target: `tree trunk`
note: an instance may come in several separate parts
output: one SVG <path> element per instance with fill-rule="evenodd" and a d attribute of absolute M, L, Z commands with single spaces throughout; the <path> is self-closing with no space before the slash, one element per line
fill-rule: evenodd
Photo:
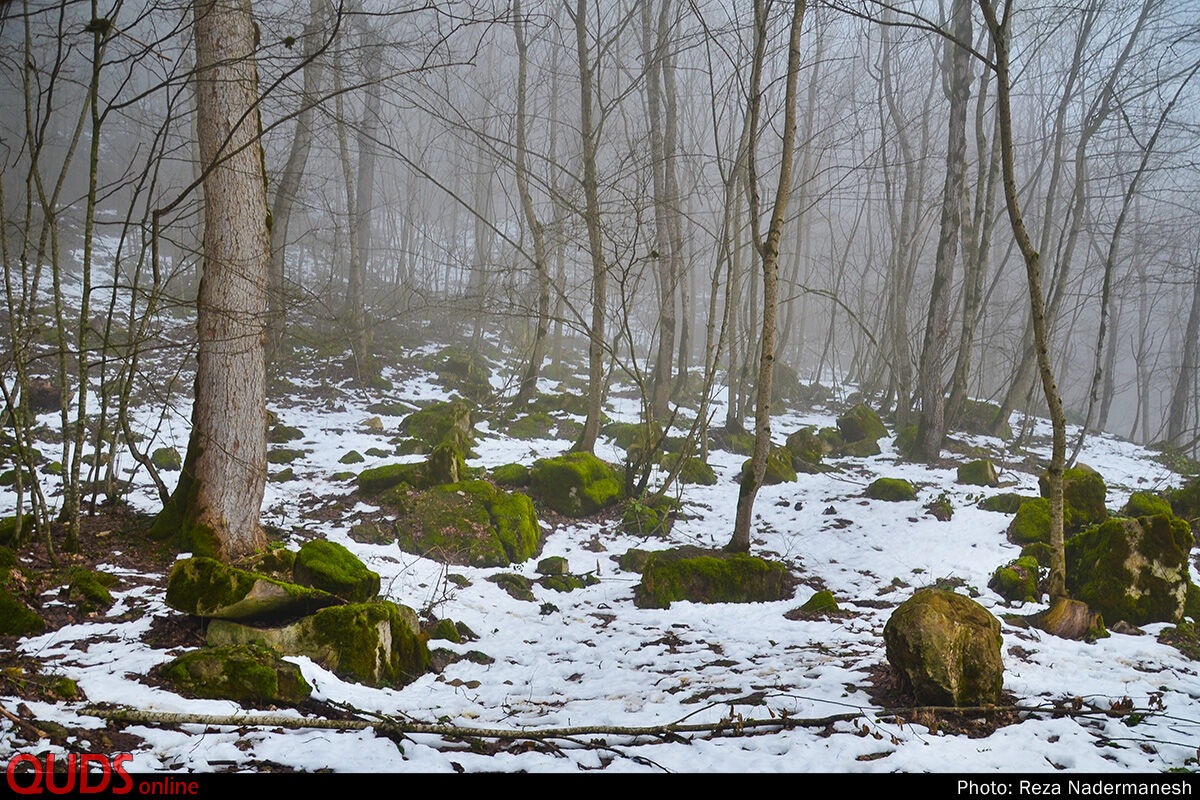
<path fill-rule="evenodd" d="M 249 0 L 197 0 L 194 8 L 197 76 L 197 127 L 202 163 L 208 168 L 204 181 L 204 259 L 197 313 L 198 356 L 191 432 L 185 466 L 174 494 L 154 524 L 157 529 L 179 534 L 194 553 L 233 559 L 262 549 L 267 542 L 258 521 L 266 476 L 266 426 L 264 346 L 270 252 L 263 158 L 258 144 L 257 71 L 254 57 L 256 30 Z"/>

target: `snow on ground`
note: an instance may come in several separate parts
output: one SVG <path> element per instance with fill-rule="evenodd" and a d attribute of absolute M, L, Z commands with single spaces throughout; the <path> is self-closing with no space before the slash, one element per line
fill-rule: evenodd
<path fill-rule="evenodd" d="M 1010 517 L 975 507 L 982 496 L 1003 491 L 1038 492 L 1034 475 L 1005 470 L 1003 490 L 958 486 L 952 470 L 899 463 L 890 439 L 875 458 L 836 460 L 844 471 L 802 476 L 794 483 L 763 487 L 757 499 L 752 552 L 784 560 L 800 580 L 794 600 L 755 605 L 674 603 L 669 610 L 639 610 L 631 602 L 638 575 L 621 571 L 610 557 L 632 547 L 721 546 L 732 531 L 741 456 L 713 450 L 719 485 L 683 487 L 684 513 L 667 541 L 620 534 L 611 523 L 576 522 L 549 529 L 543 554 L 568 557 L 572 571 L 596 573 L 599 584 L 563 595 L 534 585 L 536 603 L 515 600 L 484 577 L 509 570 L 533 577 L 536 560 L 501 570 L 450 567 L 386 546 L 359 544 L 347 535 L 361 504 L 332 522 L 314 519 L 312 494 L 326 502 L 350 494 L 352 483 L 332 479 L 346 451 L 385 447 L 400 418 L 383 414 L 384 432 L 365 430 L 369 400 L 348 391 L 335 403 L 311 401 L 277 409 L 284 423 L 304 430 L 305 438 L 285 445 L 307 451 L 291 465 L 298 480 L 267 484 L 263 521 L 293 533 L 293 546 L 316 535 L 346 545 L 382 576 L 383 595 L 397 602 L 467 623 L 481 638 L 470 644 L 436 643 L 456 652 L 484 651 L 492 663 L 457 662 L 396 691 L 347 683 L 305 658 L 294 658 L 320 699 L 416 720 L 505 728 L 715 722 L 730 715 L 817 717 L 871 708 L 871 671 L 885 662 L 881 630 L 893 608 L 923 584 L 955 579 L 993 613 L 1033 613 L 1039 606 L 1008 608 L 986 585 L 993 570 L 1020 552 L 1003 537 Z M 563 741 L 553 752 L 474 752 L 431 735 L 413 735 L 399 745 L 369 730 L 352 731 L 133 726 L 127 729 L 146 741 L 134 754 L 135 770 L 200 770 L 267 761 L 301 770 L 388 771 L 514 770 L 717 771 L 1159 771 L 1195 763 L 1200 736 L 1200 679 L 1196 664 L 1154 638 L 1162 625 L 1147 626 L 1145 636 L 1115 634 L 1095 644 L 1067 641 L 1004 623 L 1005 689 L 1027 706 L 1076 695 L 1102 704 L 1128 697 L 1139 707 L 1161 701 L 1164 711 L 1130 727 L 1119 718 L 1031 718 L 976 739 L 866 715 L 855 722 L 758 735 L 660 743 L 612 738 L 608 750 Z M 92 701 L 155 711 L 253 715 L 231 702 L 187 699 L 140 681 L 152 667 L 177 655 L 142 642 L 154 616 L 172 614 L 152 585 L 116 592 L 109 618 L 120 618 L 134 601 L 146 608 L 139 620 L 73 625 L 19 642 L 20 652 L 43 661 L 45 671 L 74 678 Z M 1108 506 L 1117 509 L 1133 490 L 1165 487 L 1179 480 L 1140 448 L 1108 436 L 1089 439 L 1080 459 L 1100 471 L 1110 486 Z M 514 440 L 482 426 L 473 466 L 491 466 L 560 453 L 568 442 Z M 790 622 L 783 616 L 818 588 L 829 588 L 853 617 Z M 919 488 L 916 502 L 888 503 L 862 498 L 864 486 L 880 475 L 906 478 Z M 389 399 L 415 404 L 449 396 L 428 377 L 394 375 Z M 82 703 L 29 703 L 38 718 L 86 728 L 101 723 L 80 713 Z M 772 423 L 778 442 L 802 425 L 833 425 L 835 413 L 783 414 Z M 161 426 L 155 446 L 186 447 L 186 409 L 176 409 L 175 422 Z M 151 484 L 138 473 L 130 502 L 147 511 L 158 506 Z M 951 522 L 936 521 L 921 507 L 944 492 L 956 509 Z M 615 419 L 636 420 L 638 402 L 614 398 L 607 412 Z M 602 440 L 596 455 L 617 462 L 622 452 Z M 1001 450 L 1000 440 L 967 436 L 968 443 Z M 11 513 L 16 498 L 0 492 L 0 513 Z M 472 581 L 463 589 L 446 581 L 448 570 Z M 398 459 L 391 456 L 355 465 L 355 471 Z M 559 610 L 539 614 L 543 602 Z"/>

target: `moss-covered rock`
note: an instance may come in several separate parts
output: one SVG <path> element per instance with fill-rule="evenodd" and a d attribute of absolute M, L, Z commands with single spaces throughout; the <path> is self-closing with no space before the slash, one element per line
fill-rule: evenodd
<path fill-rule="evenodd" d="M 26 636 L 43 633 L 45 626 L 43 619 L 34 611 L 23 603 L 6 588 L 0 585 L 0 635 Z"/>
<path fill-rule="evenodd" d="M 458 392 L 464 397 L 477 401 L 483 400 L 491 394 L 490 375 L 490 368 L 485 357 L 458 346 L 449 346 L 436 354 L 425 357 L 424 366 L 437 374 L 445 387 Z"/>
<path fill-rule="evenodd" d="M 352 525 L 348 535 L 352 540 L 361 544 L 386 545 L 396 541 L 397 537 L 394 525 L 385 525 L 375 522 L 366 522 Z"/>
<path fill-rule="evenodd" d="M 274 483 L 281 483 L 296 480 L 295 472 L 293 468 L 289 467 L 282 470 L 269 474 L 269 480 Z"/>
<path fill-rule="evenodd" d="M 933 500 L 925 505 L 924 507 L 929 515 L 940 521 L 949 521 L 953 518 L 954 509 L 949 497 L 946 493 L 941 493 Z"/>
<path fill-rule="evenodd" d="M 996 404 L 968 399 L 964 401 L 962 409 L 955 429 L 962 432 L 980 435 L 992 435 L 992 430 L 994 423 L 1000 412 L 1000 407 Z M 1007 420 L 1000 426 L 997 436 L 1007 441 L 1013 437 L 1012 429 Z"/>
<path fill-rule="evenodd" d="M 536 600 L 531 590 L 532 580 L 515 573 L 500 573 L 487 577 L 487 581 L 495 583 L 508 594 L 515 599 L 532 602 Z"/>
<path fill-rule="evenodd" d="M 1167 498 L 1175 515 L 1189 523 L 1193 532 L 1200 534 L 1200 478 L 1196 478 L 1183 487 L 1169 492 Z"/>
<path fill-rule="evenodd" d="M 209 643 L 216 646 L 261 643 L 285 655 L 305 656 L 343 678 L 374 686 L 401 686 L 414 680 L 426 671 L 430 662 L 429 651 L 421 634 L 416 613 L 412 609 L 386 601 L 329 607 L 286 626 L 270 628 L 255 627 L 225 620 L 215 620 L 209 625 L 207 634 Z"/>
<path fill-rule="evenodd" d="M 863 403 L 859 403 L 837 418 L 837 425 L 845 444 L 867 440 L 875 441 L 888 435 L 887 430 L 878 414 Z"/>
<path fill-rule="evenodd" d="M 636 444 L 641 444 L 643 450 L 647 442 L 654 443 L 665 437 L 661 426 L 656 423 L 649 425 L 644 422 L 613 422 L 603 427 L 602 433 L 612 439 L 614 444 L 627 451 Z"/>
<path fill-rule="evenodd" d="M 538 574 L 547 576 L 556 575 L 564 575 L 569 574 L 569 566 L 568 561 L 565 557 L 559 556 L 552 556 L 540 560 L 536 568 Z"/>
<path fill-rule="evenodd" d="M 718 481 L 715 471 L 709 464 L 699 457 L 691 456 L 684 460 L 683 464 L 678 473 L 678 482 L 685 484 L 692 484 L 709 486 L 715 485 Z M 672 470 L 678 461 L 679 455 L 669 455 L 663 458 L 663 469 Z"/>
<path fill-rule="evenodd" d="M 314 540 L 303 544 L 294 560 L 293 572 L 295 583 L 320 589 L 350 602 L 364 602 L 376 597 L 380 588 L 380 575 L 366 568 L 364 563 L 341 544 L 324 540 Z"/>
<path fill-rule="evenodd" d="M 114 603 L 109 589 L 117 583 L 117 578 L 110 574 L 79 567 L 70 570 L 68 574 L 68 594 L 80 610 L 86 613 L 96 610 L 109 608 Z"/>
<path fill-rule="evenodd" d="M 162 447 L 154 450 L 151 455 L 151 463 L 158 469 L 165 471 L 177 471 L 181 469 L 182 465 L 182 458 L 179 452 L 175 449 L 171 447 Z"/>
<path fill-rule="evenodd" d="M 730 452 L 739 455 L 748 456 L 753 453 L 755 445 L 755 435 L 744 431 L 731 431 L 719 429 L 710 432 L 710 438 L 712 447 Z"/>
<path fill-rule="evenodd" d="M 640 573 L 652 554 L 652 551 L 648 551 L 637 548 L 631 548 L 623 554 L 619 556 L 613 556 L 621 570 L 629 572 L 635 572 Z M 697 547 L 697 555 L 704 553 Z"/>
<path fill-rule="evenodd" d="M 1015 514 L 1019 509 L 1022 503 L 1033 498 L 1014 493 L 1004 493 L 985 498 L 978 504 L 979 508 L 989 511 L 1008 514 Z"/>
<path fill-rule="evenodd" d="M 860 441 L 843 443 L 839 451 L 839 455 L 845 457 L 851 457 L 864 458 L 881 454 L 882 450 L 877 440 L 865 439 Z"/>
<path fill-rule="evenodd" d="M 454 643 L 462 643 L 462 637 L 454 622 L 447 618 L 440 620 L 429 629 L 427 637 L 431 640 L 443 640 L 450 641 Z"/>
<path fill-rule="evenodd" d="M 656 536 L 665 537 L 670 531 L 675 519 L 678 504 L 671 498 L 664 496 L 654 500 L 629 500 L 621 517 L 621 530 L 627 534 L 639 536 Z"/>
<path fill-rule="evenodd" d="M 554 458 L 542 459 L 535 462 L 531 471 L 531 487 L 546 505 L 564 515 L 574 517 L 581 517 L 593 514 L 617 502 L 622 494 L 622 484 L 615 471 L 608 465 L 590 453 L 576 452 Z"/>
<path fill-rule="evenodd" d="M 1155 622 L 1178 622 L 1184 614 L 1188 586 L 1190 582 L 1187 559 L 1194 540 L 1187 524 L 1174 516 L 1160 515 L 1135 519 L 1111 519 L 1066 541 L 1067 588 L 1071 595 L 1085 602 L 1111 622 L 1121 620 L 1137 625 Z"/>
<path fill-rule="evenodd" d="M 399 428 L 401 434 L 420 441 L 429 451 L 443 443 L 454 445 L 461 453 L 469 454 L 470 448 L 474 443 L 474 435 L 471 405 L 464 401 L 451 401 L 434 403 L 410 414 L 401 421 Z"/>
<path fill-rule="evenodd" d="M 498 466 L 492 470 L 492 477 L 496 484 L 503 486 L 521 487 L 528 486 L 530 482 L 530 470 L 526 465 L 511 463 Z"/>
<path fill-rule="evenodd" d="M 235 620 L 253 620 L 272 619 L 309 613 L 340 602 L 335 596 L 321 590 L 272 579 L 262 575 L 235 568 L 211 558 L 195 557 L 176 562 L 169 579 L 166 595 L 166 603 L 177 610 L 197 616 Z"/>
<path fill-rule="evenodd" d="M 833 447 L 820 437 L 815 427 L 808 426 L 802 428 L 788 436 L 786 440 L 786 446 L 792 453 L 794 462 L 798 460 L 814 466 L 820 464 L 824 456 L 833 452 Z"/>
<path fill-rule="evenodd" d="M 258 705 L 294 705 L 308 698 L 312 690 L 296 665 L 282 660 L 276 652 L 260 645 L 244 644 L 221 647 L 203 648 L 186 653 L 164 666 L 160 674 L 177 692 L 192 697 L 226 699 Z"/>
<path fill-rule="evenodd" d="M 1023 556 L 997 569 L 987 585 L 1007 601 L 1016 603 L 1035 602 L 1041 598 L 1038 588 L 1039 566 L 1037 559 L 1031 556 Z"/>
<path fill-rule="evenodd" d="M 1102 522 L 1109 517 L 1105 504 L 1106 487 L 1102 477 L 1091 469 L 1077 468 L 1065 470 L 1063 478 L 1064 516 L 1064 532 L 1068 535 Z M 1049 482 L 1047 474 L 1043 474 L 1039 479 L 1039 489 L 1043 498 L 1049 498 Z"/>
<path fill-rule="evenodd" d="M 360 473 L 357 480 L 360 493 L 367 496 L 380 496 L 390 489 L 403 484 L 413 488 L 426 488 L 460 481 L 468 472 L 461 453 L 454 445 L 443 443 L 436 446 L 425 462 L 383 465 Z"/>
<path fill-rule="evenodd" d="M 921 704 L 965 706 L 999 703 L 1003 683 L 1002 640 L 999 621 L 983 607 L 969 598 L 949 591 L 928 588 L 920 590 L 896 609 L 884 627 L 887 658 L 905 688 L 910 690 Z"/>
<path fill-rule="evenodd" d="M 305 455 L 305 451 L 300 449 L 280 448 L 272 448 L 267 455 L 267 461 L 272 464 L 289 464 Z"/>
<path fill-rule="evenodd" d="M 527 560 L 540 550 L 542 535 L 531 500 L 523 493 L 508 493 L 483 480 L 470 480 L 438 487 L 415 495 L 412 500 L 412 510 L 398 528 L 398 539 L 401 549 L 454 564 L 477 566 L 502 566 Z"/>
<path fill-rule="evenodd" d="M 774 485 L 786 482 L 794 482 L 799 478 L 792 462 L 792 451 L 785 447 L 774 447 L 768 453 L 762 485 Z M 743 464 L 739 480 L 743 480 L 749 475 L 753 459 L 749 458 Z"/>
<path fill-rule="evenodd" d="M 1049 544 L 1045 542 L 1034 542 L 1024 546 L 1020 553 L 1020 558 L 1032 557 L 1040 567 L 1050 567 L 1052 556 L 1052 550 Z"/>
<path fill-rule="evenodd" d="M 272 444 L 282 444 L 292 441 L 305 438 L 302 430 L 282 424 L 276 424 L 270 428 L 268 436 L 268 442 Z"/>
<path fill-rule="evenodd" d="M 864 493 L 866 497 L 873 499 L 892 502 L 916 500 L 916 490 L 908 480 L 883 477 L 877 479 L 868 486 Z"/>
<path fill-rule="evenodd" d="M 350 465 L 349 464 L 363 463 L 365 459 L 362 454 L 355 450 L 350 450 L 339 459 L 338 463 Z"/>
<path fill-rule="evenodd" d="M 840 609 L 832 592 L 828 590 L 821 590 L 814 593 L 805 603 L 800 606 L 799 610 L 801 614 L 814 616 L 838 612 Z"/>
<path fill-rule="evenodd" d="M 980 459 L 961 466 L 957 468 L 956 482 L 960 484 L 994 487 L 999 485 L 999 478 L 994 465 L 990 460 Z"/>
<path fill-rule="evenodd" d="M 906 458 L 914 461 L 918 457 L 919 429 L 919 424 L 913 422 L 898 431 L 894 440 L 894 446 L 899 453 Z"/>
<path fill-rule="evenodd" d="M 1012 521 L 1007 530 L 1008 539 L 1016 544 L 1024 544 L 1049 541 L 1051 525 L 1050 514 L 1050 502 L 1044 498 L 1031 498 L 1021 502 Z"/>
<path fill-rule="evenodd" d="M 544 439 L 551 438 L 558 422 L 546 412 L 534 412 L 520 417 L 508 426 L 507 432 L 510 437 L 521 439 Z"/>
<path fill-rule="evenodd" d="M 1175 626 L 1168 627 L 1161 631 L 1157 638 L 1158 642 L 1172 646 L 1186 657 L 1194 661 L 1200 661 L 1200 625 L 1182 621 Z"/>
<path fill-rule="evenodd" d="M 1089 608 L 1086 603 L 1068 598 L 1056 598 L 1046 611 L 1034 615 L 1031 619 L 1033 626 L 1060 638 L 1074 640 L 1093 641 L 1109 636 L 1101 614 Z"/>
<path fill-rule="evenodd" d="M 597 584 L 599 580 L 593 575 L 582 575 L 564 574 L 562 575 L 550 575 L 539 578 L 537 582 L 541 587 L 562 593 L 566 593 Z"/>
<path fill-rule="evenodd" d="M 0 519 L 0 545 L 11 547 L 19 543 L 15 542 L 18 519 L 17 515 Z M 26 514 L 21 517 L 21 540 L 28 540 L 32 534 L 35 524 L 34 514 Z"/>
<path fill-rule="evenodd" d="M 682 600 L 701 603 L 734 603 L 769 602 L 792 597 L 794 582 L 785 565 L 740 553 L 730 553 L 722 551 L 699 551 L 695 547 L 653 552 L 642 567 L 642 580 L 635 589 L 634 602 L 640 608 L 668 608 L 672 602 Z"/>
<path fill-rule="evenodd" d="M 1122 515 L 1129 517 L 1153 516 L 1163 514 L 1173 514 L 1169 501 L 1162 497 L 1144 492 L 1134 492 L 1122 509 Z"/>

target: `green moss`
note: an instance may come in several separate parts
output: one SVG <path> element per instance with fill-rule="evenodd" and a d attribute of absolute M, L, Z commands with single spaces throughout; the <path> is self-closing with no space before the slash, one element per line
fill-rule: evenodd
<path fill-rule="evenodd" d="M 406 551 L 437 558 L 448 563 L 478 566 L 501 566 L 526 560 L 541 548 L 541 533 L 531 500 L 525 494 L 505 492 L 482 480 L 471 480 L 439 487 L 418 494 L 413 498 L 411 514 L 398 531 L 400 547 Z"/>
<path fill-rule="evenodd" d="M 1135 625 L 1157 622 L 1178 622 L 1184 614 L 1189 583 L 1187 558 L 1194 541 L 1187 524 L 1173 516 L 1160 515 L 1136 519 L 1111 519 L 1066 541 L 1067 588 L 1071 594 L 1102 613 L 1106 620 L 1124 620 Z"/>
<path fill-rule="evenodd" d="M 647 442 L 655 442 L 663 438 L 662 426 L 655 423 L 649 427 L 645 422 L 628 423 L 624 422 L 614 422 L 605 426 L 602 430 L 604 434 L 612 439 L 615 445 L 627 451 L 636 444 L 640 444 L 643 450 Z"/>
<path fill-rule="evenodd" d="M 877 413 L 864 404 L 859 403 L 837 418 L 837 426 L 845 443 L 851 443 L 866 440 L 877 440 L 888 435 L 887 429 Z"/>
<path fill-rule="evenodd" d="M 1051 524 L 1049 501 L 1044 498 L 1032 498 L 1022 502 L 1018 508 L 1016 514 L 1007 531 L 1008 539 L 1017 544 L 1024 544 L 1049 541 Z"/>
<path fill-rule="evenodd" d="M 1040 567 L 1050 567 L 1052 558 L 1052 550 L 1049 544 L 1044 542 L 1034 542 L 1024 546 L 1020 553 L 1021 558 L 1029 557 L 1033 558 Z"/>
<path fill-rule="evenodd" d="M 371 413 L 390 416 L 402 416 L 410 411 L 411 406 L 402 402 L 390 401 L 378 401 L 367 406 L 367 410 Z"/>
<path fill-rule="evenodd" d="M 540 560 L 535 570 L 541 575 L 564 575 L 569 574 L 569 566 L 568 561 L 565 557 L 559 556 L 552 556 Z"/>
<path fill-rule="evenodd" d="M 485 358 L 478 354 L 458 346 L 451 346 L 434 355 L 426 356 L 423 366 L 437 373 L 446 388 L 457 391 L 467 398 L 478 401 L 485 399 L 491 394 L 491 386 L 489 381 L 490 369 Z"/>
<path fill-rule="evenodd" d="M 39 634 L 43 632 L 45 625 L 41 617 L 18 599 L 6 588 L 0 586 L 0 635 L 8 635 L 21 636 Z"/>
<path fill-rule="evenodd" d="M 351 539 L 362 544 L 385 545 L 394 542 L 397 538 L 394 528 L 390 525 L 385 527 L 373 522 L 356 524 L 350 528 L 349 535 Z"/>
<path fill-rule="evenodd" d="M 929 514 L 940 521 L 951 521 L 954 511 L 951 501 L 946 493 L 941 493 L 938 497 L 929 503 L 924 508 Z"/>
<path fill-rule="evenodd" d="M 0 545 L 0 573 L 17 565 L 17 558 L 14 552 L 10 548 Z"/>
<path fill-rule="evenodd" d="M 557 423 L 555 419 L 545 412 L 535 412 L 521 417 L 508 426 L 507 432 L 510 437 L 521 439 L 543 439 L 552 438 L 552 433 Z"/>
<path fill-rule="evenodd" d="M 840 609 L 832 592 L 828 590 L 821 590 L 813 594 L 805 603 L 800 606 L 800 612 L 805 615 L 818 615 L 838 612 Z"/>
<path fill-rule="evenodd" d="M 1167 496 L 1175 515 L 1189 522 L 1194 532 L 1200 532 L 1200 477 L 1181 488 L 1169 492 Z M 4 540 L 0 534 L 0 541 Z"/>
<path fill-rule="evenodd" d="M 490 576 L 486 580 L 495 583 L 514 599 L 533 602 L 535 598 L 531 589 L 532 582 L 528 578 L 514 573 L 502 573 Z"/>
<path fill-rule="evenodd" d="M 785 565 L 739 553 L 711 551 L 698 555 L 691 549 L 679 551 L 659 551 L 652 553 L 643 566 L 641 581 L 635 589 L 634 602 L 639 608 L 668 608 L 672 602 L 682 600 L 703 603 L 740 603 L 777 601 L 792 596 L 793 581 Z"/>
<path fill-rule="evenodd" d="M 448 443 L 457 447 L 460 452 L 467 454 L 474 442 L 474 435 L 471 405 L 463 401 L 452 401 L 435 403 L 410 414 L 403 419 L 399 427 L 399 433 L 420 441 L 430 449 L 442 443 Z"/>
<path fill-rule="evenodd" d="M 498 485 L 519 487 L 528 486 L 530 482 L 530 470 L 526 465 L 514 463 L 497 466 L 492 471 L 492 478 Z"/>
<path fill-rule="evenodd" d="M 678 504 L 669 497 L 663 496 L 654 501 L 629 500 L 621 517 L 621 530 L 629 535 L 665 537 L 670 531 L 675 519 L 675 513 Z"/>
<path fill-rule="evenodd" d="M 907 480 L 883 477 L 877 479 L 868 486 L 864 493 L 866 497 L 873 499 L 892 502 L 916 500 L 916 490 Z"/>
<path fill-rule="evenodd" d="M 739 431 L 713 430 L 710 434 L 712 447 L 739 455 L 747 456 L 752 455 L 755 447 L 755 434 Z"/>
<path fill-rule="evenodd" d="M 1173 514 L 1170 504 L 1165 498 L 1143 492 L 1134 492 L 1122 510 L 1124 516 L 1133 517 L 1152 516 L 1162 514 Z"/>
<path fill-rule="evenodd" d="M 716 474 L 712 467 L 700 458 L 692 456 L 685 460 L 678 474 L 678 479 L 680 483 L 710 486 L 715 485 L 718 481 Z M 664 457 L 663 467 L 668 470 L 672 469 L 678 458 L 677 454 Z"/>
<path fill-rule="evenodd" d="M 531 487 L 549 507 L 567 516 L 578 517 L 591 515 L 617 502 L 622 494 L 622 484 L 614 470 L 590 453 L 574 452 L 557 458 L 541 459 L 535 462 L 531 471 Z"/>
<path fill-rule="evenodd" d="M 919 437 L 919 424 L 915 423 L 908 425 L 898 432 L 895 438 L 894 445 L 900 454 L 909 459 L 913 458 L 916 454 Z"/>
<path fill-rule="evenodd" d="M 799 478 L 792 464 L 792 451 L 785 447 L 774 447 L 768 453 L 762 485 L 775 485 L 785 482 L 794 482 Z M 739 480 L 744 481 L 747 475 L 749 475 L 753 459 L 749 458 L 743 464 Z"/>
<path fill-rule="evenodd" d="M 324 540 L 314 540 L 303 544 L 295 558 L 293 572 L 296 584 L 317 588 L 352 602 L 364 602 L 376 597 L 380 588 L 380 576 L 367 568 L 355 555 L 342 545 Z"/>
<path fill-rule="evenodd" d="M 311 688 L 304 679 L 296 665 L 282 660 L 275 651 L 259 646 L 246 644 L 226 647 L 204 648 L 186 653 L 163 667 L 161 674 L 180 694 L 194 697 L 228 699 L 246 703 L 282 705 L 299 703 L 310 696 Z"/>
<path fill-rule="evenodd" d="M 1038 588 L 1039 565 L 1037 559 L 1031 556 L 1023 556 L 997 569 L 987 585 L 1007 601 L 1020 603 L 1037 601 L 1041 598 Z"/>
<path fill-rule="evenodd" d="M 1186 617 L 1190 617 L 1193 621 L 1200 622 L 1200 588 L 1189 580 L 1186 592 L 1184 613 Z"/>
<path fill-rule="evenodd" d="M 267 458 L 268 463 L 275 464 L 289 464 L 295 460 L 301 458 L 305 455 L 305 451 L 299 449 L 279 448 L 274 448 L 268 451 Z"/>
<path fill-rule="evenodd" d="M 338 463 L 345 464 L 350 464 L 361 463 L 365 460 L 362 454 L 355 450 L 351 450 L 346 453 L 340 458 Z"/>
<path fill-rule="evenodd" d="M 1000 408 L 997 404 L 971 400 L 964 401 L 957 425 L 955 430 L 980 435 L 992 435 L 992 429 L 995 422 L 1000 413 Z M 1006 420 L 1001 426 L 997 434 L 1001 439 L 1008 440 L 1013 437 L 1013 431 Z"/>
<path fill-rule="evenodd" d="M 1105 504 L 1106 487 L 1100 475 L 1091 470 L 1076 468 L 1065 470 L 1063 478 L 1064 517 L 1064 532 L 1068 534 L 1077 532 L 1091 525 L 1099 524 L 1109 517 Z M 1043 474 L 1039 479 L 1039 488 L 1043 498 L 1049 498 L 1049 482 L 1047 474 Z"/>
<path fill-rule="evenodd" d="M 375 458 L 384 458 L 389 456 L 390 454 L 387 450 L 377 447 L 372 447 L 365 450 L 366 455 Z M 430 451 L 427 449 L 422 451 L 423 454 Z"/>
<path fill-rule="evenodd" d="M 595 576 L 591 575 L 579 576 L 575 575 L 565 574 L 544 576 L 538 579 L 538 584 L 544 588 L 562 593 L 566 593 L 593 585 L 599 582 Z"/>
<path fill-rule="evenodd" d="M 69 700 L 77 698 L 80 693 L 77 683 L 73 680 L 64 676 L 54 677 L 51 687 L 52 692 L 57 698 Z"/>
<path fill-rule="evenodd" d="M 998 486 L 999 482 L 997 472 L 994 465 L 990 460 L 980 459 L 961 466 L 957 468 L 956 482 L 960 484 L 993 487 Z"/>
<path fill-rule="evenodd" d="M 78 608 L 86 613 L 98 609 L 105 609 L 111 606 L 113 602 L 109 588 L 116 584 L 117 580 L 115 576 L 103 572 L 90 570 L 83 568 L 73 568 L 68 573 L 68 588 L 69 596 L 75 600 Z"/>
<path fill-rule="evenodd" d="M 11 516 L 0 519 L 0 545 L 7 546 L 15 546 L 21 543 L 16 541 L 16 531 L 18 520 L 18 516 Z M 35 519 L 33 514 L 26 514 L 21 517 L 21 541 L 27 541 L 31 535 L 35 526 Z"/>
<path fill-rule="evenodd" d="M 864 458 L 881 454 L 882 451 L 877 440 L 869 439 L 864 439 L 859 441 L 845 443 L 841 446 L 839 454 L 844 457 L 851 457 Z"/>
<path fill-rule="evenodd" d="M 635 548 L 630 548 L 617 559 L 618 565 L 623 571 L 640 573 L 653 552 Z"/>
<path fill-rule="evenodd" d="M 402 484 L 417 488 L 424 488 L 458 481 L 466 471 L 465 463 L 459 451 L 451 444 L 439 444 L 425 462 L 384 465 L 361 472 L 357 480 L 359 492 L 366 496 L 378 496 L 391 489 Z"/>
<path fill-rule="evenodd" d="M 1185 656 L 1194 661 L 1200 661 L 1200 626 L 1182 620 L 1175 626 L 1166 628 L 1159 633 L 1157 641 L 1172 646 Z"/>
<path fill-rule="evenodd" d="M 290 467 L 289 467 L 274 473 L 269 476 L 269 481 L 276 483 L 286 482 L 296 480 L 296 476 L 294 470 Z"/>
<path fill-rule="evenodd" d="M 326 652 L 320 662 L 339 676 L 371 685 L 401 686 L 414 680 L 427 670 L 430 662 L 428 648 L 415 623 L 415 617 L 410 610 L 405 615 L 397 605 L 387 601 L 340 606 L 324 609 L 312 617 L 312 643 L 314 650 Z"/>
<path fill-rule="evenodd" d="M 297 428 L 281 424 L 277 424 L 271 427 L 268 436 L 268 442 L 272 444 L 282 444 L 296 440 L 303 439 L 304 435 L 303 431 Z"/>
<path fill-rule="evenodd" d="M 181 469 L 182 465 L 182 458 L 176 449 L 169 447 L 162 447 L 154 450 L 151 455 L 151 463 L 158 469 L 166 471 L 177 471 Z"/>
<path fill-rule="evenodd" d="M 445 640 L 457 643 L 462 643 L 462 638 L 457 628 L 452 620 L 447 618 L 439 620 L 429 631 L 428 634 L 430 640 Z"/>
<path fill-rule="evenodd" d="M 172 608 L 195 616 L 234 619 L 263 619 L 310 612 L 338 602 L 336 597 L 323 591 L 272 579 L 262 575 L 235 568 L 211 558 L 195 557 L 176 562 L 168 582 L 166 601 Z"/>
<path fill-rule="evenodd" d="M 978 504 L 981 509 L 994 512 L 1009 514 L 1015 514 L 1024 501 L 1035 499 L 1018 494 L 1012 493 L 1004 493 L 985 498 Z"/>

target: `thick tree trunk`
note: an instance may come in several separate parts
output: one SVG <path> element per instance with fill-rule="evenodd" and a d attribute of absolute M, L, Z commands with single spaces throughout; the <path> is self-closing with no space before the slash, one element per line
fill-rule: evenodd
<path fill-rule="evenodd" d="M 264 345 L 270 251 L 263 158 L 258 144 L 257 73 L 254 55 L 256 33 L 249 0 L 196 0 L 195 33 L 197 60 L 197 126 L 202 164 L 208 168 L 204 183 L 204 257 L 197 316 L 198 356 L 191 433 L 185 465 L 176 490 L 154 527 L 181 534 L 193 551 L 231 559 L 262 549 L 266 544 L 259 517 L 266 476 L 266 429 Z"/>

